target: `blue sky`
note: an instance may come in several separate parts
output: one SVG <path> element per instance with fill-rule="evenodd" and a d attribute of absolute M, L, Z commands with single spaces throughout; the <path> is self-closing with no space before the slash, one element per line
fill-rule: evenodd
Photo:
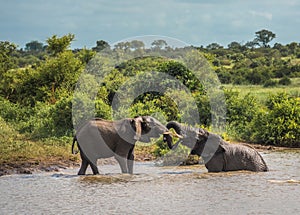
<path fill-rule="evenodd" d="M 80 48 L 85 46 L 89 48 L 96 46 L 96 40 L 105 40 L 111 44 L 126 38 L 145 35 L 159 35 L 173 37 L 195 46 L 206 45 L 215 42 L 225 46 L 234 41 L 243 43 L 254 39 L 256 31 L 263 29 L 269 30 L 276 34 L 275 42 L 286 44 L 293 42 L 300 42 L 300 0 L 254 0 L 248 1 L 218 0 L 153 0 L 149 1 L 143 0 L 49 0 L 0 0 L 0 41 L 6 40 L 15 43 L 24 48 L 26 43 L 35 40 L 45 43 L 46 39 L 55 34 L 61 36 L 70 33 L 75 34 L 75 40 L 72 45 L 73 48 Z"/>

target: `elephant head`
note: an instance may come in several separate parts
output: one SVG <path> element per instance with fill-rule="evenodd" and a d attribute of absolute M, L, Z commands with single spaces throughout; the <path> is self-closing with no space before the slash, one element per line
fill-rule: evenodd
<path fill-rule="evenodd" d="M 151 138 L 157 138 L 162 134 L 168 138 L 170 138 L 172 134 L 171 133 L 167 128 L 167 127 L 162 124 L 156 119 L 150 116 L 140 116 L 133 118 L 131 121 L 131 125 L 134 131 L 135 131 L 134 140 L 136 140 L 147 143 L 151 141 Z"/>
<path fill-rule="evenodd" d="M 200 129 L 195 128 L 187 126 L 184 126 L 175 121 L 171 121 L 166 125 L 167 129 L 169 129 L 173 128 L 177 134 L 173 135 L 174 137 L 175 135 L 180 138 L 179 139 L 173 146 L 173 141 L 172 137 L 173 136 L 168 136 L 164 135 L 164 141 L 167 142 L 169 149 L 173 149 L 177 147 L 179 143 L 181 143 L 186 146 L 192 149 L 193 149 L 196 143 L 203 143 L 207 140 L 208 136 L 208 132 L 205 130 L 200 128 Z"/>

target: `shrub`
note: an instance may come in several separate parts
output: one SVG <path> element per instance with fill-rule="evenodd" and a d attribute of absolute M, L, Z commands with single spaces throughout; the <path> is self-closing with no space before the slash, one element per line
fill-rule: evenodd
<path fill-rule="evenodd" d="M 238 93 L 239 92 L 228 91 L 226 93 L 225 91 L 227 109 L 227 113 L 226 117 L 227 127 L 229 135 L 237 139 L 241 140 L 248 141 L 251 131 L 249 124 L 252 121 L 256 114 L 259 107 L 258 105 L 255 97 L 249 94 L 248 94 L 244 97 L 240 97 Z"/>
<path fill-rule="evenodd" d="M 291 84 L 293 82 L 286 76 L 284 76 L 284 77 L 280 79 L 278 83 L 281 85 L 286 85 L 286 86 Z"/>
<path fill-rule="evenodd" d="M 267 88 L 265 87 L 273 87 L 277 85 L 278 83 L 278 81 L 270 79 L 266 81 L 263 86 L 263 87 Z"/>
<path fill-rule="evenodd" d="M 278 93 L 280 94 L 273 95 L 269 97 L 266 103 L 266 108 L 260 109 L 253 121 L 251 123 L 251 129 L 253 132 L 251 136 L 250 140 L 261 143 L 266 144 L 272 144 L 277 146 L 298 147 L 300 146 L 300 102 L 299 98 L 295 98 L 291 97 L 284 93 Z"/>
<path fill-rule="evenodd" d="M 224 59 L 220 61 L 220 64 L 224 66 L 230 66 L 231 65 L 231 61 L 228 59 Z"/>

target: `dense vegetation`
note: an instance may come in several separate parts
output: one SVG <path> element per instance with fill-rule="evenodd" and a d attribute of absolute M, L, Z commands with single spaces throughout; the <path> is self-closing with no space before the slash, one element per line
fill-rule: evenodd
<path fill-rule="evenodd" d="M 128 53 L 140 55 L 148 50 L 169 53 L 170 58 L 152 57 L 136 58 L 115 66 L 105 78 L 104 83 L 100 86 L 94 103 L 96 116 L 108 119 L 112 118 L 111 106 L 115 94 L 121 85 L 135 75 L 148 71 L 156 71 L 164 73 L 176 78 L 188 88 L 196 102 L 200 118 L 200 125 L 210 129 L 214 113 L 211 111 L 209 98 L 205 87 L 183 63 L 171 59 L 173 54 L 181 51 L 171 47 L 163 40 L 153 41 L 152 46 L 147 48 L 143 42 L 135 40 L 131 42 L 120 43 L 113 47 L 103 40 L 97 41 L 96 46 L 90 49 L 85 48 L 81 49 L 70 50 L 70 45 L 76 36 L 69 34 L 61 37 L 55 35 L 47 39 L 46 44 L 36 41 L 27 42 L 25 49 L 18 49 L 17 45 L 7 41 L 0 41 L 0 121 L 1 130 L 0 139 L 2 145 L 6 139 L 11 140 L 8 134 L 20 135 L 29 141 L 41 141 L 48 142 L 49 138 L 61 139 L 64 144 L 67 137 L 71 137 L 74 130 L 72 120 L 72 105 L 74 89 L 80 76 L 90 61 L 97 59 L 99 52 L 108 51 L 114 52 L 120 55 Z M 204 56 L 218 76 L 223 85 L 226 101 L 226 134 L 222 134 L 229 138 L 243 141 L 280 146 L 300 147 L 300 91 L 299 87 L 300 69 L 300 44 L 295 42 L 285 45 L 275 43 L 272 48 L 268 43 L 276 36 L 272 32 L 263 30 L 256 33 L 256 38 L 252 41 L 242 44 L 234 41 L 225 48 L 215 43 L 211 44 L 206 47 L 195 47 L 199 56 Z M 129 116 L 144 115 L 153 115 L 159 119 L 172 120 L 181 120 L 182 114 L 176 104 L 168 95 L 155 92 L 147 92 L 136 98 L 130 107 Z M 284 89 L 265 95 L 262 99 L 250 93 L 243 93 L 236 90 L 247 85 L 259 85 L 263 89 Z M 188 102 L 190 98 L 185 98 L 180 91 L 171 92 L 179 98 Z M 288 86 L 293 86 L 295 90 L 290 94 Z M 16 139 L 13 143 L 20 145 L 20 138 Z M 188 111 L 190 107 L 186 106 L 184 111 Z M 8 153 L 5 149 L 1 153 Z"/>

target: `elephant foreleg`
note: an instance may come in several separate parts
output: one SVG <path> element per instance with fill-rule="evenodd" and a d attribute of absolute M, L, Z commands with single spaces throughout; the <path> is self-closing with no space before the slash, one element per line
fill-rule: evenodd
<path fill-rule="evenodd" d="M 133 170 L 134 158 L 133 147 L 129 152 L 127 159 L 128 172 L 129 174 L 133 174 Z"/>
<path fill-rule="evenodd" d="M 118 162 L 120 166 L 122 173 L 128 173 L 127 160 L 127 158 L 122 156 L 116 155 L 115 154 L 115 158 Z"/>

